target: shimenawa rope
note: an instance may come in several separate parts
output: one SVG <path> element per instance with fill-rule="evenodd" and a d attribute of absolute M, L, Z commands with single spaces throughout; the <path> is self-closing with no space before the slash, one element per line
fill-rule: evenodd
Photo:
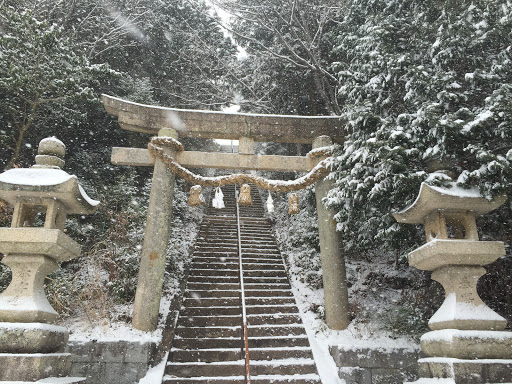
<path fill-rule="evenodd" d="M 182 166 L 174 160 L 172 156 L 168 155 L 160 145 L 167 145 L 178 151 L 182 151 L 184 148 L 180 142 L 170 137 L 153 137 L 148 145 L 148 149 L 152 155 L 161 159 L 174 174 L 184 179 L 192 184 L 207 187 L 214 187 L 235 184 L 253 184 L 259 188 L 274 192 L 289 192 L 301 190 L 315 183 L 323 178 L 329 173 L 328 166 L 331 159 L 327 158 L 321 161 L 307 174 L 295 180 L 290 181 L 270 180 L 259 176 L 248 174 L 236 174 L 211 177 L 206 177 L 195 174 Z M 325 156 L 333 152 L 331 147 L 325 147 L 316 149 L 307 154 L 310 157 L 318 157 Z"/>

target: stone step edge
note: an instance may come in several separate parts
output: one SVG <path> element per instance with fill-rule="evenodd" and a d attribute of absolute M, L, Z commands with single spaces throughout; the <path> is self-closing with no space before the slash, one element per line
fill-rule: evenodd
<path fill-rule="evenodd" d="M 232 292 L 241 292 L 241 290 L 239 289 L 218 289 L 214 291 L 209 290 L 193 289 L 188 289 L 184 292 L 189 293 L 197 293 L 199 294 L 205 292 L 213 293 Z M 250 293 L 259 292 L 291 292 L 291 290 L 289 289 L 267 289 L 269 290 L 261 289 L 245 289 L 244 292 L 252 292 Z"/>
<path fill-rule="evenodd" d="M 182 381 L 200 381 L 205 380 L 205 384 L 206 383 L 217 381 L 228 380 L 232 381 L 237 380 L 243 380 L 246 378 L 243 376 L 212 376 L 190 377 L 181 377 L 173 376 L 166 374 L 163 379 L 166 380 L 174 380 L 174 379 Z M 262 380 L 266 379 L 277 380 L 284 380 L 294 382 L 290 380 L 299 380 L 303 379 L 314 380 L 319 380 L 320 378 L 318 374 L 296 374 L 294 375 L 257 375 L 255 376 L 251 375 L 251 380 Z"/>
<path fill-rule="evenodd" d="M 303 334 L 305 335 L 297 335 L 275 336 L 264 336 L 250 337 L 249 340 L 271 340 L 278 339 L 282 340 L 291 339 L 308 339 L 307 335 Z M 179 338 L 182 340 L 197 340 L 206 341 L 214 339 L 219 340 L 240 340 L 240 338 L 239 337 L 235 338 L 231 337 L 217 337 L 211 338 L 196 337 L 192 338 Z"/>
<path fill-rule="evenodd" d="M 248 325 L 248 329 L 265 328 L 303 328 L 302 324 L 296 323 L 290 324 L 274 324 L 270 325 L 266 324 L 260 325 Z M 213 325 L 209 326 L 190 326 L 182 327 L 183 330 L 187 330 L 192 329 L 190 330 L 203 329 L 214 329 L 218 330 L 222 329 L 229 330 L 237 330 L 241 329 L 241 326 L 220 326 Z M 249 340 L 253 337 L 249 336 Z M 294 335 L 297 336 L 299 335 Z M 217 337 L 212 337 L 215 338 Z"/>
<path fill-rule="evenodd" d="M 293 346 L 289 347 L 256 347 L 250 348 L 249 352 L 252 351 L 262 351 L 260 352 L 269 351 L 292 351 L 296 350 L 305 351 L 310 351 L 312 347 L 298 346 Z M 241 348 L 200 348 L 202 349 L 196 348 L 189 348 L 185 349 L 173 347 L 172 346 L 171 351 L 185 351 L 189 352 L 202 351 L 216 351 L 214 352 L 223 351 L 233 351 L 237 352 L 241 350 Z"/>
<path fill-rule="evenodd" d="M 235 308 L 240 309 L 240 305 L 231 306 L 227 305 L 225 306 L 206 306 L 208 307 L 200 306 L 194 307 L 190 306 L 184 307 L 186 306 L 182 306 L 181 310 L 200 309 L 206 309 L 204 308 L 213 309 L 233 309 Z M 296 304 L 292 303 L 281 303 L 283 304 L 267 305 L 246 305 L 247 310 L 248 309 L 252 308 L 271 307 L 281 307 L 285 306 L 290 307 L 296 307 Z"/>
<path fill-rule="evenodd" d="M 256 318 L 265 316 L 269 316 L 273 318 L 279 318 L 287 316 L 299 317 L 299 313 L 271 313 L 269 314 L 249 314 L 247 315 L 248 319 L 252 318 Z M 196 316 L 184 316 L 180 318 L 185 319 L 210 319 L 212 318 L 211 314 L 210 316 L 204 316 L 198 315 Z M 216 318 L 240 318 L 242 314 L 237 314 L 239 315 L 218 315 L 214 317 Z"/>
<path fill-rule="evenodd" d="M 310 366 L 315 365 L 314 359 L 277 359 L 275 360 L 250 360 L 250 365 L 259 366 L 294 366 L 292 365 Z M 185 362 L 167 362 L 166 366 L 207 366 L 211 367 L 218 366 L 245 366 L 245 360 L 236 360 L 232 361 L 227 361 L 205 362 L 201 361 Z"/>
<path fill-rule="evenodd" d="M 240 380 L 245 380 L 245 376 L 222 376 L 208 377 L 204 376 L 200 377 L 179 377 L 165 374 L 162 381 L 180 380 L 180 382 L 190 381 L 191 382 L 204 381 L 205 383 L 216 382 L 222 383 L 223 381 L 227 381 L 240 382 Z"/>

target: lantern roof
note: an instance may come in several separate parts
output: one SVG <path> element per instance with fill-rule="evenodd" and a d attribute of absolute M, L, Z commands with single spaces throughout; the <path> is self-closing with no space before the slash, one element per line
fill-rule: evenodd
<path fill-rule="evenodd" d="M 77 177 L 57 168 L 19 168 L 12 169 L 0 174 L 0 198 L 14 206 L 18 199 L 31 200 L 37 201 L 39 199 L 55 199 L 64 205 L 68 214 L 88 214 L 94 212 L 99 202 L 90 198 L 79 184 Z"/>
<path fill-rule="evenodd" d="M 56 200 L 63 205 L 67 214 L 88 214 L 94 212 L 99 202 L 90 198 L 79 184 L 76 176 L 69 174 L 60 168 L 65 165 L 64 158 L 66 150 L 64 143 L 54 137 L 49 137 L 40 141 L 36 158 L 36 164 L 30 168 L 17 168 L 8 170 L 0 175 L 0 198 L 13 206 L 20 200 L 39 206 L 45 200 Z"/>
<path fill-rule="evenodd" d="M 423 224 L 426 217 L 433 211 L 441 210 L 453 212 L 470 212 L 475 216 L 480 216 L 486 214 L 502 205 L 507 200 L 505 195 L 496 196 L 492 201 L 482 196 L 477 188 L 465 189 L 458 186 L 452 182 L 446 187 L 432 186 L 422 182 L 419 194 L 413 204 L 401 211 L 393 214 L 396 220 L 403 223 L 418 224 Z"/>

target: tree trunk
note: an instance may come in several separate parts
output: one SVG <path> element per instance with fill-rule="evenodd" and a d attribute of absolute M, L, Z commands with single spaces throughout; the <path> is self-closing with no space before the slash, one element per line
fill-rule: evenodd
<path fill-rule="evenodd" d="M 13 168 L 21 152 L 23 141 L 25 134 L 31 126 L 35 116 L 37 108 L 39 104 L 38 103 L 39 95 L 36 96 L 36 101 L 32 103 L 29 115 L 24 117 L 24 122 L 19 131 L 17 139 L 15 139 L 15 144 L 13 152 L 9 161 L 5 169 L 6 170 Z"/>

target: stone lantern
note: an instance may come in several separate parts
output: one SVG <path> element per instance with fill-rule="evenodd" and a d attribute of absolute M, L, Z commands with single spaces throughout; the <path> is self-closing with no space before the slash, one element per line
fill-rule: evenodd
<path fill-rule="evenodd" d="M 429 321 L 431 331 L 421 337 L 421 346 L 424 353 L 430 357 L 419 360 L 421 383 L 437 383 L 437 379 L 448 379 L 453 383 L 466 383 L 501 382 L 512 380 L 512 361 L 507 359 L 512 359 L 512 332 L 504 332 L 507 321 L 488 307 L 477 294 L 477 280 L 486 273 L 484 266 L 505 255 L 504 243 L 498 241 L 486 242 L 479 241 L 476 218 L 501 206 L 506 200 L 506 196 L 500 196 L 491 201 L 484 199 L 476 189 L 467 190 L 456 187 L 454 183 L 451 188 L 434 187 L 423 183 L 416 201 L 409 207 L 393 216 L 399 223 L 424 224 L 426 235 L 426 244 L 412 252 L 408 256 L 409 264 L 421 270 L 432 271 L 432 278 L 443 285 L 445 292 L 445 300 L 439 309 Z"/>
<path fill-rule="evenodd" d="M 67 214 L 89 214 L 94 212 L 99 202 L 89 198 L 79 184 L 76 176 L 70 175 L 60 168 L 64 166 L 65 145 L 55 138 L 47 138 L 40 142 L 35 166 L 27 169 L 12 169 L 0 174 L 0 198 L 14 207 L 12 223 L 10 228 L 0 228 L 0 252 L 5 254 L 2 262 L 10 267 L 12 274 L 12 281 L 5 291 L 0 294 L 0 368 L 0 381 L 34 381 L 50 377 L 67 376 L 71 368 L 71 355 L 62 352 L 67 343 L 69 333 L 64 327 L 54 325 L 58 315 L 47 300 L 43 286 L 45 277 L 58 269 L 59 263 L 79 257 L 81 246 L 63 232 Z"/>

